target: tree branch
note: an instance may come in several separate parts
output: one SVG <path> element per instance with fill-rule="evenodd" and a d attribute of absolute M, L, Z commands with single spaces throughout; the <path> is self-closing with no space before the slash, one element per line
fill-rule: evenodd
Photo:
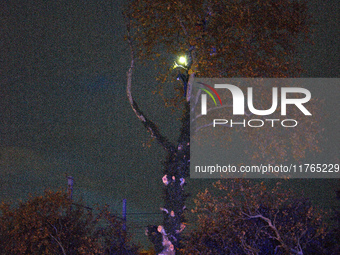
<path fill-rule="evenodd" d="M 156 139 L 163 147 L 166 151 L 174 150 L 174 145 L 168 141 L 168 139 L 161 134 L 157 126 L 153 122 L 149 120 L 139 108 L 137 104 L 134 100 L 132 96 L 131 88 L 132 84 L 132 79 L 134 64 L 134 54 L 135 56 L 134 49 L 132 43 L 132 39 L 130 33 L 130 21 L 128 20 L 126 21 L 127 33 L 127 39 L 130 49 L 130 55 L 131 59 L 130 66 L 127 73 L 127 86 L 126 90 L 128 99 L 130 104 L 138 119 L 142 122 L 146 129 L 150 132 L 151 136 L 151 137 L 156 138 Z"/>
<path fill-rule="evenodd" d="M 303 251 L 298 241 L 298 246 L 299 250 L 296 250 L 292 248 L 290 250 L 289 248 L 284 242 L 281 237 L 279 232 L 275 226 L 269 218 L 265 217 L 262 215 L 261 214 L 255 215 L 252 216 L 242 212 L 247 218 L 252 219 L 259 218 L 266 222 L 267 222 L 268 226 L 273 230 L 276 236 L 274 238 L 281 243 L 281 246 L 287 251 L 289 251 L 295 254 L 302 255 L 303 255 Z"/>
<path fill-rule="evenodd" d="M 63 255 L 66 255 L 66 253 L 61 243 L 51 234 L 50 235 L 58 244 L 62 250 Z"/>
<path fill-rule="evenodd" d="M 187 90 L 186 97 L 187 102 L 190 102 L 192 88 L 194 81 L 195 74 L 194 72 L 190 74 L 187 86 Z"/>

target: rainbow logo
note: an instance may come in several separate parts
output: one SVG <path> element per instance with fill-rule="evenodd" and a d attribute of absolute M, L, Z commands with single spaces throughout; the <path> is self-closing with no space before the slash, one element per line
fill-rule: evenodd
<path fill-rule="evenodd" d="M 209 85 L 205 84 L 201 82 L 197 82 L 200 84 L 201 84 L 212 91 L 217 97 L 222 107 L 222 102 L 220 97 L 216 90 L 212 87 Z M 215 104 L 216 107 L 217 105 L 216 101 L 212 93 L 206 89 L 204 88 L 198 88 L 200 89 L 207 93 L 213 100 Z"/>

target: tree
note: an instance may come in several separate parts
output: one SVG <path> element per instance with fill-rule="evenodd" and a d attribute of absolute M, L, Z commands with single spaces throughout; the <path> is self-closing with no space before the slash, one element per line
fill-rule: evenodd
<path fill-rule="evenodd" d="M 97 217 L 99 221 L 97 225 L 96 236 L 101 246 L 101 254 L 108 255 L 134 255 L 138 254 L 137 251 L 139 247 L 132 242 L 131 237 L 123 226 L 124 222 L 119 218 L 115 215 L 110 212 L 107 206 L 103 206 L 105 207 L 101 208 Z"/>
<path fill-rule="evenodd" d="M 308 254 L 329 254 L 324 245 L 327 228 L 322 219 L 323 212 L 315 207 L 306 199 L 295 194 L 284 188 L 284 183 L 278 182 L 273 188 L 268 188 L 262 183 L 241 179 L 237 179 L 230 181 L 218 182 L 214 185 L 217 191 L 206 190 L 198 195 L 195 201 L 196 207 L 193 211 L 198 220 L 197 229 L 188 235 L 183 254 Z"/>
<path fill-rule="evenodd" d="M 11 208 L 9 204 L 2 203 L 0 209 L 0 248 L 3 254 L 122 254 L 137 254 L 137 247 L 129 244 L 129 237 L 126 232 L 122 230 L 122 221 L 108 212 L 107 208 L 104 207 L 96 217 L 89 208 L 79 204 L 74 205 L 68 198 L 67 193 L 59 192 L 46 191 L 44 196 L 31 197 L 27 202 L 20 202 L 19 206 L 15 208 Z"/>
<path fill-rule="evenodd" d="M 340 208 L 339 204 L 340 200 L 340 190 L 336 190 L 336 197 L 337 201 L 333 204 L 334 207 L 332 211 L 331 224 L 331 228 L 326 237 L 327 242 L 325 243 L 325 247 L 326 245 L 328 252 L 329 250 L 328 254 L 339 254 L 340 252 L 340 245 L 339 241 L 340 237 Z"/>
<path fill-rule="evenodd" d="M 159 2 L 148 0 L 136 0 L 130 2 L 126 13 L 131 20 L 135 35 L 135 43 L 139 56 L 152 58 L 159 57 L 162 65 L 157 66 L 161 74 L 168 74 L 168 59 L 177 56 L 180 52 L 184 53 L 194 45 L 195 57 L 196 76 L 205 77 L 295 77 L 301 70 L 298 64 L 298 60 L 295 55 L 299 41 L 306 39 L 310 32 L 311 19 L 307 11 L 307 5 L 305 1 L 276 1 L 272 0 L 260 1 L 253 1 L 245 0 L 237 1 L 199 0 L 179 1 L 167 0 Z"/>
<path fill-rule="evenodd" d="M 167 158 L 164 164 L 164 205 L 161 209 L 164 215 L 163 225 L 157 226 L 149 226 L 147 233 L 154 245 L 157 253 L 168 254 L 174 254 L 180 247 L 181 233 L 185 226 L 185 219 L 183 215 L 186 195 L 183 186 L 189 174 L 190 150 L 190 135 L 189 124 L 191 89 L 194 76 L 205 77 L 296 77 L 301 71 L 298 59 L 295 57 L 298 43 L 307 39 L 310 28 L 310 20 L 305 2 L 296 0 L 288 1 L 276 1 L 272 0 L 260 1 L 243 0 L 239 1 L 201 0 L 178 1 L 170 0 L 161 1 L 141 0 L 131 0 L 124 13 L 127 29 L 127 39 L 131 53 L 131 63 L 127 75 L 127 95 L 131 106 L 136 115 L 151 135 L 167 152 Z M 177 142 L 171 142 L 161 133 L 156 124 L 147 117 L 138 106 L 132 95 L 132 77 L 136 60 L 147 59 L 157 59 L 156 63 L 158 72 L 157 78 L 160 82 L 159 89 L 161 95 L 164 88 L 161 84 L 174 79 L 173 68 L 169 68 L 169 63 L 180 54 L 186 54 L 191 60 L 182 65 L 175 62 L 177 78 L 181 81 L 179 87 L 174 89 L 181 92 L 173 98 L 166 98 L 166 102 L 183 109 L 182 126 Z M 302 136 L 299 146 L 300 152 L 295 154 L 299 157 L 304 157 L 304 151 L 308 148 L 316 149 L 313 140 L 318 132 L 314 132 L 314 127 L 309 126 L 300 131 Z M 248 132 L 249 139 L 257 146 L 262 148 L 261 155 L 274 147 L 281 148 L 285 152 L 286 148 L 278 145 L 277 140 L 263 145 L 268 140 L 258 139 L 256 134 Z M 275 153 L 283 158 L 285 153 Z"/>
<path fill-rule="evenodd" d="M 163 211 L 164 219 L 163 225 L 155 226 L 148 226 L 146 233 L 154 245 L 157 254 L 175 254 L 176 249 L 178 249 L 180 244 L 180 234 L 185 227 L 185 221 L 183 213 L 185 209 L 185 202 L 187 195 L 184 191 L 185 180 L 189 175 L 190 147 L 190 127 L 189 102 L 185 102 L 185 109 L 181 120 L 182 126 L 177 144 L 171 142 L 161 134 L 157 126 L 150 120 L 149 120 L 139 108 L 132 96 L 131 90 L 132 80 L 132 76 L 134 65 L 134 49 L 132 43 L 132 39 L 130 35 L 130 27 L 128 22 L 127 26 L 128 34 L 127 38 L 131 49 L 131 64 L 127 76 L 127 95 L 131 106 L 136 115 L 150 133 L 152 138 L 156 139 L 161 146 L 167 151 L 167 158 L 164 164 L 165 165 L 164 174 L 162 181 L 165 185 L 164 192 L 164 207 L 160 208 Z M 188 82 L 188 77 L 186 77 L 186 82 Z"/>

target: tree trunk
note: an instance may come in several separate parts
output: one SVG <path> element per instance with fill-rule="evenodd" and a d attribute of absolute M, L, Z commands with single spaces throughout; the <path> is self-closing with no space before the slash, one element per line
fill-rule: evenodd
<path fill-rule="evenodd" d="M 181 234 L 185 227 L 185 220 L 184 216 L 185 202 L 187 195 L 184 190 L 186 179 L 189 175 L 190 149 L 190 96 L 193 74 L 186 77 L 187 87 L 186 99 L 182 119 L 181 118 L 182 125 L 179 137 L 177 141 L 177 145 L 170 142 L 160 132 L 157 126 L 144 115 L 133 98 L 131 92 L 133 68 L 134 68 L 134 53 L 131 40 L 129 34 L 129 27 L 128 30 L 128 40 L 131 52 L 131 64 L 127 74 L 127 96 L 131 106 L 136 115 L 150 133 L 167 152 L 166 160 L 164 163 L 164 175 L 162 179 L 164 186 L 164 206 L 160 208 L 163 212 L 163 225 L 148 226 L 146 233 L 153 244 L 157 253 L 161 255 L 174 255 L 180 247 Z"/>

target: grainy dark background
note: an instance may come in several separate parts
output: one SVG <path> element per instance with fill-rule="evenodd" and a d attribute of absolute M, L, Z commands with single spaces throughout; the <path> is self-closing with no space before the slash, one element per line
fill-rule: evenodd
<path fill-rule="evenodd" d="M 89 205 L 109 203 L 114 211 L 121 212 L 121 200 L 127 197 L 128 205 L 128 212 L 159 212 L 158 208 L 162 205 L 161 194 L 162 161 L 165 154 L 155 142 L 150 148 L 142 145 L 148 142 L 149 136 L 134 114 L 127 100 L 125 91 L 126 73 L 129 63 L 129 54 L 127 46 L 123 39 L 125 31 L 121 14 L 123 1 L 82 1 L 68 0 L 52 1 L 34 0 L 30 1 L 4 0 L 0 2 L 0 201 L 15 201 L 27 198 L 29 193 L 39 194 L 45 189 L 66 188 L 66 175 L 71 175 L 75 177 L 74 198 L 81 198 Z M 317 22 L 315 34 L 313 35 L 314 45 L 301 45 L 301 54 L 306 70 L 305 77 L 338 77 L 339 73 L 339 18 L 339 2 L 333 1 L 311 1 L 310 6 Z M 151 93 L 155 87 L 153 63 L 148 66 L 138 66 L 133 91 L 135 97 L 140 106 L 160 127 L 170 138 L 175 139 L 180 126 L 177 120 L 178 115 L 171 114 L 170 109 L 162 109 L 163 100 Z M 316 203 L 331 204 L 335 196 L 336 181 L 332 180 L 296 180 L 291 182 L 291 187 L 299 187 L 312 197 Z M 138 225 L 145 226 L 148 221 L 155 224 L 153 216 L 141 216 L 142 220 L 131 214 L 131 222 L 135 221 L 134 232 L 144 232 Z M 193 195 L 200 189 L 207 186 L 210 181 L 192 180 L 190 186 Z M 334 132 L 338 132 L 338 128 L 334 128 Z"/>

